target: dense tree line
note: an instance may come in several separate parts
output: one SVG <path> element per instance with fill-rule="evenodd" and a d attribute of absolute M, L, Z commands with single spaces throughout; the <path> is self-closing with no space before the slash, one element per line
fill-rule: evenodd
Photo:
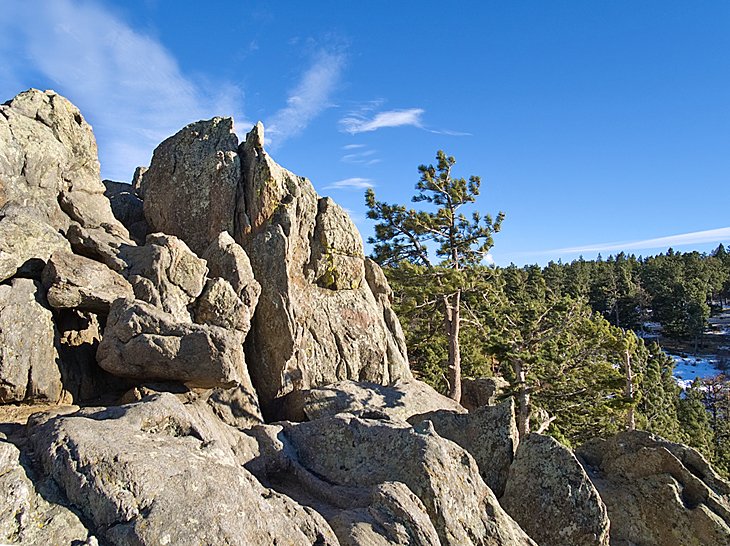
<path fill-rule="evenodd" d="M 504 396 L 514 396 L 518 406 L 520 433 L 543 429 L 570 445 L 577 445 L 592 437 L 609 435 L 628 428 L 639 428 L 696 447 L 723 470 L 730 470 L 730 386 L 722 377 L 714 381 L 712 389 L 698 381 L 684 394 L 673 378 L 674 362 L 655 341 L 646 342 L 631 329 L 614 326 L 604 313 L 594 310 L 586 296 L 555 289 L 547 278 L 551 267 L 502 268 L 478 266 L 461 273 L 462 316 L 460 329 L 462 370 L 466 377 L 500 376 L 510 384 Z M 444 286 L 437 273 L 422 266 L 402 262 L 385 268 L 394 292 L 394 306 L 404 326 L 412 367 L 417 376 L 443 392 L 448 392 L 448 345 L 436 296 Z"/>
<path fill-rule="evenodd" d="M 698 448 L 724 472 L 730 470 L 730 387 L 723 376 L 711 382 L 698 381 L 683 394 L 673 378 L 674 361 L 654 342 L 646 343 L 639 334 L 648 322 L 658 323 L 666 337 L 699 346 L 712 308 L 730 299 L 730 256 L 722 244 L 711 254 L 673 252 L 644 258 L 622 253 L 605 259 L 550 262 L 547 266 L 505 267 L 483 266 L 480 260 L 493 244 L 492 235 L 500 229 L 504 214 L 494 219 L 474 213 L 468 218 L 460 209 L 474 202 L 479 194 L 480 178 L 463 179 L 452 176 L 455 159 L 439 151 L 436 166 L 420 166 L 414 202 L 426 203 L 430 211 L 377 201 L 372 189 L 365 194 L 370 218 L 376 221 L 373 258 L 383 266 L 394 291 L 394 305 L 405 330 L 412 368 L 418 377 L 458 400 L 461 377 L 501 376 L 510 385 L 503 396 L 515 396 L 520 434 L 543 430 L 574 446 L 594 436 L 605 436 L 627 428 L 640 428 Z"/>
<path fill-rule="evenodd" d="M 661 325 L 664 334 L 671 339 L 700 342 L 710 313 L 730 298 L 730 257 L 722 244 L 715 251 L 708 255 L 697 252 L 678 253 L 670 249 L 667 253 L 645 258 L 620 253 L 605 260 L 600 258 L 590 261 L 579 259 L 567 264 L 551 262 L 543 270 L 546 281 L 553 290 L 573 296 L 586 298 L 592 309 L 601 314 L 615 326 L 641 331 L 648 320 Z"/>

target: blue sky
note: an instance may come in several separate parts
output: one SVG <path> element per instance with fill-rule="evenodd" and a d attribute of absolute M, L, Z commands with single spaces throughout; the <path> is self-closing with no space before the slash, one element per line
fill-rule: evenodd
<path fill-rule="evenodd" d="M 417 165 L 432 162 L 439 148 L 457 157 L 456 175 L 481 175 L 483 192 L 476 208 L 484 212 L 504 211 L 507 217 L 491 254 L 498 264 L 546 263 L 549 259 L 604 256 L 622 249 L 643 255 L 674 248 L 708 250 L 730 239 L 730 3 L 654 1 L 391 2 L 293 1 L 262 2 L 234 1 L 203 2 L 71 0 L 5 0 L 0 21 L 0 97 L 3 101 L 30 87 L 55 89 L 79 106 L 96 131 L 104 177 L 129 181 L 136 165 L 146 165 L 156 144 L 189 122 L 218 115 L 233 115 L 241 137 L 256 120 L 264 121 L 270 154 L 282 165 L 312 180 L 317 190 L 348 208 L 366 238 L 373 228 L 364 217 L 363 188 L 373 185 L 379 199 L 408 202 L 418 177 Z"/>

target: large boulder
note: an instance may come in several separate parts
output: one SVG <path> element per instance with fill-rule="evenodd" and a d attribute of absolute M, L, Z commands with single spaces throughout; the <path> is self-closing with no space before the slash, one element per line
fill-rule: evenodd
<path fill-rule="evenodd" d="M 487 405 L 495 405 L 500 397 L 509 385 L 507 381 L 498 376 L 493 377 L 462 378 L 462 394 L 460 402 L 467 410 L 472 411 L 480 407 Z"/>
<path fill-rule="evenodd" d="M 0 106 L 0 208 L 13 203 L 36 209 L 42 219 L 56 231 L 66 232 L 72 223 L 91 229 L 106 225 L 113 226 L 125 237 L 126 231 L 113 216 L 108 200 L 104 196 L 104 187 L 100 179 L 96 144 L 92 130 L 77 108 L 64 98 L 52 91 L 43 92 L 32 89 L 17 96 L 9 102 Z"/>
<path fill-rule="evenodd" d="M 12 280 L 10 285 L 0 285 L 0 403 L 40 401 L 56 402 L 60 399 L 62 392 L 61 376 L 57 361 L 58 357 L 54 344 L 54 327 L 51 311 L 46 308 L 42 288 L 31 279 L 18 278 Z"/>
<path fill-rule="evenodd" d="M 374 546 L 440 546 L 441 542 L 423 504 L 403 482 L 386 482 L 371 488 L 371 493 L 367 501 L 369 505 L 365 508 L 352 508 L 339 511 L 328 520 L 342 546 L 359 546 L 363 545 Z"/>
<path fill-rule="evenodd" d="M 55 252 L 50 258 L 42 274 L 43 285 L 48 290 L 47 297 L 49 304 L 56 309 L 75 309 L 93 313 L 108 314 L 111 303 L 117 299 L 134 297 L 131 285 L 120 275 L 101 263 L 69 252 Z"/>
<path fill-rule="evenodd" d="M 533 433 L 522 439 L 509 472 L 504 494 L 500 499 L 500 504 L 540 546 L 562 546 L 570 544 L 585 546 L 608 546 L 610 524 L 605 505 L 577 459 L 570 450 L 551 437 Z"/>
<path fill-rule="evenodd" d="M 75 513 L 63 505 L 47 501 L 37 490 L 26 469 L 21 462 L 21 455 L 18 449 L 0 436 L 0 542 L 11 544 L 47 544 L 51 545 L 72 544 L 80 546 L 87 544 L 96 544 L 95 538 L 89 536 L 88 531 Z M 53 484 L 45 483 L 44 496 L 55 498 Z"/>
<path fill-rule="evenodd" d="M 577 453 L 606 505 L 611 523 L 611 544 L 619 546 L 638 544 L 649 546 L 680 545 L 693 546 L 730 543 L 730 483 L 720 478 L 699 453 L 689 447 L 669 442 L 644 431 L 627 431 L 605 440 L 595 439 L 579 447 Z"/>
<path fill-rule="evenodd" d="M 0 282 L 20 273 L 38 278 L 49 257 L 56 251 L 70 251 L 70 246 L 67 240 L 57 231 L 42 219 L 34 209 L 23 208 L 15 206 L 6 206 L 0 213 Z"/>
<path fill-rule="evenodd" d="M 127 264 L 124 274 L 133 284 L 136 297 L 149 303 L 174 316 L 181 322 L 192 322 L 189 307 L 203 291 L 207 270 L 206 261 L 197 257 L 184 242 L 176 237 L 159 233 L 148 235 L 145 246 L 129 247 L 122 255 Z"/>
<path fill-rule="evenodd" d="M 121 299 L 112 304 L 106 328 L 97 355 L 99 365 L 108 372 L 118 376 L 144 381 L 176 381 L 192 387 L 208 388 L 244 385 L 249 391 L 253 392 L 246 367 L 243 349 L 243 334 L 235 330 L 229 330 L 214 326 L 180 322 L 173 316 L 141 300 L 127 300 Z"/>
<path fill-rule="evenodd" d="M 255 299 L 259 301 L 246 344 L 252 377 L 265 408 L 271 409 L 276 399 L 292 391 L 330 384 L 345 379 L 387 384 L 410 377 L 403 333 L 390 305 L 388 284 L 378 266 L 364 258 L 362 240 L 347 214 L 330 199 L 320 199 L 309 181 L 281 168 L 263 150 L 263 126 L 258 123 L 239 147 L 230 118 L 216 118 L 187 126 L 156 149 L 150 169 L 141 176 L 140 190 L 149 227 L 180 237 L 195 252 L 211 262 L 211 279 L 226 279 L 244 304 L 251 308 Z M 208 304 L 232 306 L 223 284 L 209 285 Z M 261 295 L 246 276 L 249 258 L 252 271 L 261 288 Z M 225 232 L 244 248 L 245 254 L 239 252 Z M 210 314 L 202 310 L 201 321 L 210 322 Z M 231 264 L 241 272 L 231 274 Z"/>
<path fill-rule="evenodd" d="M 250 431 L 259 441 L 261 455 L 246 465 L 264 482 L 301 502 L 309 502 L 331 522 L 341 541 L 352 544 L 352 536 L 376 514 L 390 513 L 383 523 L 392 528 L 381 534 L 370 525 L 368 532 L 381 535 L 379 539 L 364 543 L 384 544 L 396 542 L 395 526 L 407 535 L 400 543 L 433 544 L 431 525 L 442 545 L 506 545 L 535 544 L 500 507 L 495 496 L 480 478 L 476 464 L 466 451 L 455 444 L 440 437 L 428 426 L 414 428 L 403 422 L 364 419 L 342 414 L 337 416 L 298 424 L 289 423 L 255 428 Z M 420 502 L 400 492 L 395 494 L 388 510 L 383 510 L 382 502 L 372 502 L 379 497 L 373 489 L 391 482 L 399 482 L 405 485 Z"/>
<path fill-rule="evenodd" d="M 261 286 L 255 279 L 249 258 L 245 252 L 227 232 L 221 232 L 215 240 L 211 243 L 202 256 L 207 262 L 210 277 L 224 279 L 228 282 L 242 301 L 252 309 L 256 306 L 261 292 Z"/>
<path fill-rule="evenodd" d="M 105 543 L 113 545 L 144 544 L 254 544 L 337 545 L 337 538 L 320 515 L 263 486 L 239 464 L 241 452 L 246 452 L 245 437 L 233 429 L 224 425 L 201 406 L 185 406 L 172 394 L 155 395 L 135 404 L 109 408 L 89 408 L 70 415 L 54 417 L 38 416 L 29 424 L 32 446 L 43 468 L 58 484 L 71 503 L 91 522 Z"/>
<path fill-rule="evenodd" d="M 194 319 L 196 323 L 213 325 L 229 329 L 235 329 L 245 334 L 249 331 L 252 317 L 255 307 L 246 305 L 238 296 L 229 282 L 221 278 L 207 280 L 202 293 L 195 303 Z"/>
<path fill-rule="evenodd" d="M 174 235 L 185 241 L 196 254 L 201 255 L 215 238 L 223 231 L 233 232 L 237 193 L 241 174 L 240 160 L 237 154 L 238 143 L 231 118 L 215 118 L 190 124 L 163 142 L 155 149 L 150 167 L 142 177 L 142 191 L 144 198 L 144 213 L 151 230 Z"/>
<path fill-rule="evenodd" d="M 510 399 L 496 406 L 486 406 L 478 408 L 472 413 L 458 413 L 446 410 L 440 410 L 414 415 L 407 420 L 414 425 L 429 420 L 438 434 L 458 444 L 473 456 L 478 466 L 481 477 L 498 497 L 504 492 L 507 476 L 519 442 L 519 436 L 515 420 L 513 399 Z"/>
<path fill-rule="evenodd" d="M 365 273 L 364 266 L 362 240 L 357 230 L 346 212 L 330 198 L 326 197 L 318 200 L 317 205 L 317 213 L 314 223 L 314 234 L 311 240 L 310 260 L 306 267 L 311 279 L 319 286 L 333 290 L 357 289 L 363 282 Z"/>
<path fill-rule="evenodd" d="M 247 344 L 253 380 L 265 405 L 269 407 L 273 400 L 295 390 L 321 386 L 347 379 L 387 384 L 410 377 L 403 336 L 395 316 L 386 316 L 383 299 L 377 297 L 366 278 L 366 264 L 359 235 L 346 214 L 329 199 L 320 199 L 309 181 L 280 167 L 263 150 L 263 127 L 259 124 L 248 135 L 239 150 L 242 160 L 243 179 L 234 236 L 247 252 L 256 278 L 261 284 L 262 291 Z"/>
<path fill-rule="evenodd" d="M 87 257 L 105 264 L 114 271 L 122 273 L 127 266 L 127 262 L 123 256 L 127 250 L 134 247 L 134 243 L 121 232 L 118 227 L 106 224 L 96 228 L 85 228 L 73 222 L 65 233 L 74 253 Z"/>
<path fill-rule="evenodd" d="M 412 415 L 438 410 L 447 410 L 452 412 L 461 413 L 466 412 L 458 403 L 440 394 L 427 384 L 416 380 L 406 380 L 387 386 L 370 383 L 350 381 L 342 381 L 326 386 L 294 391 L 283 398 L 277 417 L 283 420 L 301 421 L 314 420 L 342 413 L 361 415 L 375 412 L 393 419 L 408 420 Z"/>

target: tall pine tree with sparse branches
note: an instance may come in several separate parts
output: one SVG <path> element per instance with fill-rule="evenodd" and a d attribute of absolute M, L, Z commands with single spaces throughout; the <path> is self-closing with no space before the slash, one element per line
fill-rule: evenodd
<path fill-rule="evenodd" d="M 475 202 L 480 190 L 481 181 L 480 177 L 456 178 L 451 174 L 456 159 L 438 150 L 436 165 L 418 166 L 420 176 L 412 202 L 427 204 L 427 210 L 416 210 L 405 206 L 377 201 L 373 189 L 367 189 L 366 196 L 369 218 L 376 221 L 375 236 L 367 240 L 373 245 L 373 259 L 382 265 L 394 266 L 404 262 L 425 267 L 437 277 L 435 298 L 439 300 L 443 316 L 444 329 L 448 343 L 448 382 L 449 396 L 459 402 L 461 395 L 461 353 L 459 339 L 461 318 L 462 294 L 469 269 L 479 265 L 493 245 L 492 235 L 500 230 L 504 215 L 501 211 L 496 218 L 476 212 L 467 217 L 462 208 Z"/>

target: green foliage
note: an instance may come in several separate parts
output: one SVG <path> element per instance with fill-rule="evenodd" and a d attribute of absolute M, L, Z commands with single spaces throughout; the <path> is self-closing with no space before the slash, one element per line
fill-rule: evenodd
<path fill-rule="evenodd" d="M 710 418 L 704 403 L 704 396 L 702 383 L 698 378 L 686 392 L 684 397 L 680 398 L 678 404 L 678 418 L 687 443 L 699 451 L 710 460 L 714 460 L 714 442 L 713 433 L 710 423 Z"/>
<path fill-rule="evenodd" d="M 444 291 L 454 290 L 457 284 L 463 291 L 462 305 L 470 305 L 474 299 L 488 298 L 491 292 L 495 270 L 487 267 L 475 267 L 466 272 L 458 272 L 402 262 L 396 266 L 384 269 L 394 294 L 393 304 L 404 330 L 412 370 L 417 377 L 433 386 L 442 393 L 448 392 L 448 383 L 446 375 L 446 364 L 448 360 L 447 336 L 444 327 L 444 320 L 440 296 Z M 467 310 L 463 315 L 460 334 L 462 372 L 469 377 L 491 376 L 494 372 L 493 366 L 494 358 L 485 352 L 483 327 L 472 319 Z"/>
<path fill-rule="evenodd" d="M 730 255 L 722 244 L 710 255 L 669 252 L 644 259 L 622 253 L 591 261 L 581 258 L 570 263 L 550 262 L 544 269 L 537 266 L 497 268 L 480 264 L 493 243 L 492 235 L 500 230 L 504 215 L 493 217 L 462 211 L 475 203 L 481 184 L 479 177 L 453 178 L 454 158 L 439 150 L 435 165 L 421 165 L 413 202 L 425 206 L 421 210 L 378 201 L 372 189 L 365 192 L 369 218 L 376 221 L 375 236 L 370 238 L 374 259 L 383 266 L 394 293 L 394 307 L 403 325 L 414 374 L 452 397 L 461 372 L 470 377 L 497 375 L 506 378 L 521 410 L 520 420 L 543 428 L 566 444 L 578 444 L 594 436 L 607 436 L 632 425 L 697 448 L 726 473 L 730 468 L 730 388 L 726 379 L 695 384 L 683 395 L 673 379 L 673 362 L 655 342 L 648 346 L 635 334 L 649 319 L 661 323 L 664 335 L 677 340 L 700 341 L 714 303 L 730 299 Z"/>
<path fill-rule="evenodd" d="M 369 219 L 376 220 L 375 235 L 367 240 L 373 245 L 373 259 L 382 266 L 401 267 L 413 277 L 400 276 L 405 308 L 407 320 L 428 333 L 429 345 L 410 338 L 414 353 L 424 359 L 420 367 L 424 375 L 437 384 L 447 383 L 449 396 L 460 401 L 462 360 L 461 347 L 461 329 L 462 293 L 468 289 L 469 276 L 464 274 L 476 269 L 493 244 L 492 235 L 500 230 L 504 215 L 501 211 L 494 221 L 489 214 L 483 217 L 476 211 L 469 218 L 462 211 L 464 207 L 475 202 L 480 190 L 481 180 L 476 176 L 471 176 L 468 180 L 451 176 L 455 159 L 438 150 L 436 166 L 423 164 L 418 168 L 420 175 L 412 201 L 426 204 L 426 210 L 409 209 L 403 205 L 386 203 L 377 200 L 373 189 L 368 189 L 365 196 Z M 445 365 L 449 375 L 438 374 L 434 360 L 444 355 L 429 344 L 437 339 L 445 339 L 447 347 Z M 442 316 L 442 331 L 440 335 L 432 322 L 422 316 L 424 312 Z M 421 294 L 414 297 L 413 285 L 419 287 Z M 428 250 L 433 250 L 438 260 L 432 260 Z M 417 277 L 428 277 L 423 282 Z"/>
<path fill-rule="evenodd" d="M 641 398 L 638 405 L 639 421 L 639 428 L 652 432 L 672 441 L 682 442 L 687 440 L 681 429 L 678 413 L 678 408 L 681 390 L 673 378 L 674 363 L 671 357 L 667 356 L 655 341 L 648 348 L 647 357 L 643 380 L 641 384 Z"/>
<path fill-rule="evenodd" d="M 492 235 L 500 230 L 504 215 L 501 211 L 494 221 L 490 215 L 483 216 L 474 211 L 469 219 L 461 210 L 464 206 L 474 203 L 480 192 L 481 179 L 473 175 L 468 180 L 451 176 L 455 159 L 441 151 L 437 151 L 437 165 L 422 165 L 418 167 L 420 175 L 412 201 L 430 204 L 430 210 L 410 209 L 403 205 L 385 203 L 377 200 L 373 189 L 366 190 L 367 217 L 377 222 L 374 228 L 375 236 L 367 240 L 373 247 L 373 259 L 381 265 L 395 265 L 403 261 L 429 267 L 436 265 L 456 270 L 478 265 L 493 245 Z M 429 255 L 429 247 L 434 248 L 439 261 L 435 263 Z"/>
<path fill-rule="evenodd" d="M 569 264 L 552 262 L 544 268 L 535 266 L 498 268 L 473 265 L 464 271 L 403 262 L 385 269 L 395 294 L 394 304 L 406 332 L 411 364 L 417 376 L 445 392 L 448 386 L 443 366 L 449 355 L 438 294 L 459 288 L 462 294 L 461 341 L 464 374 L 470 377 L 500 375 L 509 381 L 511 395 L 529 394 L 530 413 L 550 417 L 549 433 L 569 444 L 577 444 L 593 436 L 604 436 L 626 428 L 632 409 L 637 427 L 698 448 L 721 467 L 730 452 L 730 428 L 725 413 L 730 417 L 730 403 L 709 402 L 699 384 L 683 399 L 673 377 L 673 362 L 655 342 L 648 346 L 630 330 L 615 324 L 641 324 L 655 304 L 660 311 L 656 314 L 672 329 L 670 319 L 663 314 L 664 298 L 679 306 L 677 298 L 692 298 L 692 287 L 700 286 L 696 300 L 706 302 L 713 289 L 721 293 L 725 277 L 713 269 L 724 271 L 723 258 L 714 255 L 711 263 L 705 255 L 669 253 L 644 260 L 622 255 L 598 261 L 578 260 Z M 627 364 L 631 364 L 633 392 L 627 391 Z M 717 408 L 718 419 L 709 419 L 705 407 Z M 525 371 L 524 382 L 516 374 L 517 369 Z M 534 420 L 533 428 L 542 424 L 543 416 Z M 688 316 L 678 322 L 692 324 Z M 662 275 L 668 277 L 660 287 Z"/>
<path fill-rule="evenodd" d="M 730 471 L 730 382 L 727 376 L 721 375 L 715 378 L 705 379 L 702 383 L 703 403 L 709 415 L 709 425 L 712 431 L 713 438 L 711 459 L 717 468 L 726 474 Z"/>

